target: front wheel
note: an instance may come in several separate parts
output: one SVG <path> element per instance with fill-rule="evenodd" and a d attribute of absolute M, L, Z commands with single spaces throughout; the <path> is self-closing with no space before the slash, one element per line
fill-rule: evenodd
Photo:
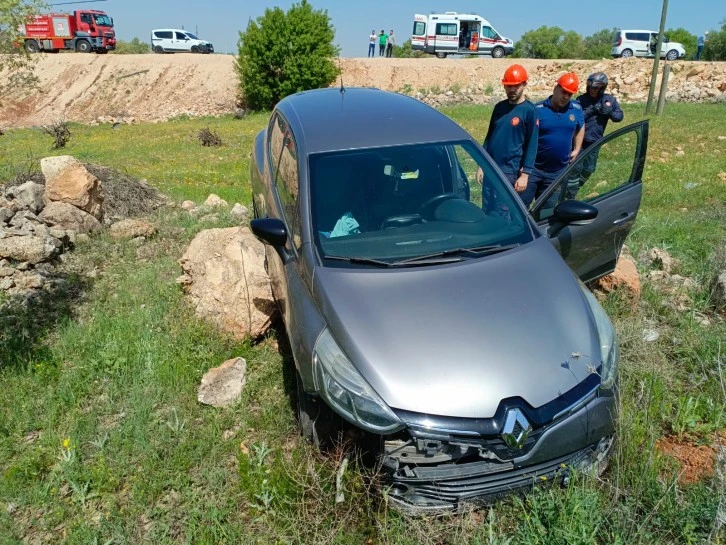
<path fill-rule="evenodd" d="M 443 52 L 438 52 L 440 53 L 436 53 L 436 57 L 440 59 L 443 59 L 447 57 L 447 53 Z"/>
<path fill-rule="evenodd" d="M 678 59 L 679 55 L 677 50 L 673 49 L 673 50 L 668 51 L 665 58 L 670 61 L 672 61 Z"/>
<path fill-rule="evenodd" d="M 199 47 L 197 46 L 192 46 L 191 51 L 193 53 L 199 53 Z"/>
<path fill-rule="evenodd" d="M 315 398 L 304 391 L 301 378 L 296 370 L 296 389 L 297 413 L 301 434 L 305 440 L 321 450 L 332 445 L 337 438 L 338 432 L 342 429 L 339 417 L 319 398 Z"/>
<path fill-rule="evenodd" d="M 84 53 L 90 53 L 92 50 L 90 43 L 86 40 L 79 40 L 76 45 L 76 48 L 77 52 Z"/>
<path fill-rule="evenodd" d="M 25 51 L 31 54 L 36 53 L 38 53 L 40 49 L 38 43 L 34 40 L 26 40 L 24 44 Z"/>
<path fill-rule="evenodd" d="M 500 47 L 495 47 L 492 51 L 492 57 L 495 58 L 503 58 L 505 54 L 504 49 Z"/>

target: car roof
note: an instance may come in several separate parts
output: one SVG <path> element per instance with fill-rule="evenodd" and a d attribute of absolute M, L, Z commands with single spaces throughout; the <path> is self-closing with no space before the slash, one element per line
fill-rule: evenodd
<path fill-rule="evenodd" d="M 653 33 L 657 33 L 658 31 L 643 29 L 623 29 L 618 32 L 642 32 Z"/>
<path fill-rule="evenodd" d="M 347 88 L 342 93 L 340 88 L 329 88 L 297 93 L 282 100 L 275 108 L 286 117 L 300 146 L 309 153 L 421 143 L 463 140 L 471 139 L 470 135 L 456 123 L 433 108 L 413 98 L 400 94 L 373 88 Z"/>

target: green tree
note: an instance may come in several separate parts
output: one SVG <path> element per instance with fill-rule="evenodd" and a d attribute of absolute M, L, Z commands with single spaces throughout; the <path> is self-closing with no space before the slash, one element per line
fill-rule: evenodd
<path fill-rule="evenodd" d="M 562 39 L 558 46 L 558 58 L 573 59 L 580 59 L 585 58 L 585 44 L 581 35 L 574 31 L 566 31 Z"/>
<path fill-rule="evenodd" d="M 33 76 L 33 71 L 35 59 L 24 50 L 22 36 L 24 25 L 33 14 L 39 13 L 46 5 L 39 0 L 0 0 L 0 101 L 11 93 L 16 93 L 22 89 L 33 86 L 38 79 Z"/>
<path fill-rule="evenodd" d="M 335 32 L 326 10 L 315 10 L 307 0 L 302 0 L 285 12 L 279 7 L 267 8 L 264 15 L 248 23 L 247 29 L 239 35 L 237 68 L 240 78 L 241 101 L 252 110 L 271 109 L 281 99 L 291 94 L 305 90 L 329 86 L 339 73 L 334 61 L 340 50 L 333 43 Z"/>
<path fill-rule="evenodd" d="M 675 29 L 667 29 L 664 35 L 668 38 L 669 42 L 677 42 L 682 44 L 686 51 L 685 58 L 690 59 L 694 58 L 697 50 L 697 36 L 683 28 L 679 28 Z"/>
<path fill-rule="evenodd" d="M 609 58 L 614 40 L 613 38 L 617 28 L 611 29 L 602 29 L 585 38 L 584 41 L 585 49 L 584 54 L 584 58 L 589 59 L 594 59 Z"/>
<path fill-rule="evenodd" d="M 151 49 L 149 44 L 141 41 L 139 38 L 135 37 L 129 42 L 121 40 L 117 40 L 115 52 L 117 54 L 139 54 L 150 53 Z"/>
<path fill-rule="evenodd" d="M 399 45 L 394 45 L 392 56 L 398 58 L 421 58 L 427 55 L 422 51 L 414 51 L 412 48 L 412 42 L 410 38 Z"/>
<path fill-rule="evenodd" d="M 717 61 L 726 61 L 726 18 L 719 23 L 722 25 L 720 30 L 711 30 L 708 35 L 702 56 L 702 60 Z"/>
<path fill-rule="evenodd" d="M 560 58 L 560 46 L 565 35 L 565 31 L 559 27 L 552 27 L 542 26 L 537 29 L 526 32 L 515 45 L 513 56 L 523 58 L 530 58 L 553 59 Z"/>

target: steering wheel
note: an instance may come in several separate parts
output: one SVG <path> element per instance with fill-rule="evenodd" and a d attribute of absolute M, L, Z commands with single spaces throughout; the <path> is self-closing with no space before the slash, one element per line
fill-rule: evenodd
<path fill-rule="evenodd" d="M 442 193 L 426 200 L 419 208 L 419 213 L 425 220 L 434 220 L 433 216 L 434 212 L 442 202 L 453 199 L 457 199 L 461 197 L 453 193 Z"/>

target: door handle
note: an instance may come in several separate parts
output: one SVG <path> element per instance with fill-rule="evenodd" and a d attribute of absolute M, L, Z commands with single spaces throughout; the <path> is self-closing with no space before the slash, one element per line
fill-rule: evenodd
<path fill-rule="evenodd" d="M 623 213 L 620 218 L 617 219 L 613 221 L 613 225 L 619 225 L 628 221 L 634 217 L 635 216 L 635 212 L 630 212 L 628 213 Z"/>

